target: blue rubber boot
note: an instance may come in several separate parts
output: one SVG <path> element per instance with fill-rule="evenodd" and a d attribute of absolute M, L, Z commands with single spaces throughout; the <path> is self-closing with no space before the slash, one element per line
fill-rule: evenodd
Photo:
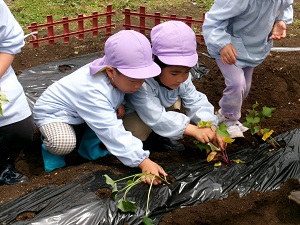
<path fill-rule="evenodd" d="M 102 142 L 101 141 L 97 136 L 93 130 L 91 128 L 87 127 L 82 138 L 78 151 L 79 154 L 84 158 L 90 160 L 95 160 L 108 154 L 110 154 L 109 151 L 101 149 L 98 145 Z"/>
<path fill-rule="evenodd" d="M 46 172 L 50 172 L 54 170 L 65 166 L 66 165 L 65 160 L 65 159 L 64 155 L 55 155 L 47 151 L 44 144 L 42 144 L 42 153 L 44 165 L 44 169 Z"/>

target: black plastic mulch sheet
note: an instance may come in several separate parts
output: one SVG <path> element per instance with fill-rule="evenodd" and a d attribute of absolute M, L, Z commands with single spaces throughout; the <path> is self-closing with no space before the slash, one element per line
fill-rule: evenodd
<path fill-rule="evenodd" d="M 49 86 L 56 81 L 69 74 L 73 72 L 79 68 L 87 64 L 100 57 L 101 57 L 100 53 L 93 53 L 95 54 L 90 54 L 76 57 L 69 59 L 53 62 L 46 64 L 41 65 L 22 71 L 22 74 L 19 75 L 18 78 L 23 87 L 28 101 L 32 109 L 35 102 L 47 88 Z"/>
<path fill-rule="evenodd" d="M 292 178 L 300 179 L 300 129 L 296 129 L 276 137 L 275 140 L 285 142 L 285 147 L 269 152 L 270 145 L 264 144 L 255 149 L 245 149 L 235 154 L 229 155 L 229 159 L 240 159 L 246 162 L 242 164 L 233 164 L 229 166 L 214 167 L 214 163 L 207 163 L 204 159 L 184 165 L 163 165 L 165 170 L 176 178 L 175 182 L 169 185 L 156 186 L 151 190 L 150 201 L 150 212 L 149 217 L 153 219 L 155 224 L 159 223 L 160 218 L 166 213 L 177 208 L 199 204 L 207 200 L 223 198 L 233 191 L 238 192 L 241 196 L 247 194 L 253 190 L 264 192 L 278 189 L 287 179 Z M 141 184 L 131 190 L 127 195 L 127 200 L 137 202 L 137 214 L 123 213 L 116 208 L 116 201 L 109 198 L 100 199 L 95 193 L 97 189 L 110 187 L 105 182 L 103 175 L 107 174 L 114 179 L 122 178 L 127 176 L 117 177 L 108 171 L 101 171 L 81 178 L 63 187 L 50 186 L 42 188 L 10 202 L 0 205 L 0 224 L 11 224 L 54 225 L 79 224 L 84 225 L 99 224 L 103 225 L 120 224 L 141 224 L 145 213 L 147 195 L 149 186 L 145 184 Z M 36 212 L 35 218 L 27 222 L 14 220 L 18 214 L 24 212 Z M 118 185 L 119 189 L 125 186 L 125 182 Z"/>
<path fill-rule="evenodd" d="M 209 163 L 204 160 L 200 160 L 183 165 L 182 164 L 162 165 L 167 172 L 175 177 L 176 181 L 169 185 L 156 186 L 151 190 L 149 210 L 149 216 L 157 225 L 162 216 L 170 211 L 181 207 L 195 205 L 211 199 L 225 198 L 231 192 L 236 191 L 242 196 L 247 194 L 254 190 L 264 192 L 278 189 L 287 179 L 292 178 L 300 179 L 300 128 L 299 128 L 275 137 L 276 142 L 284 142 L 285 146 L 270 152 L 270 146 L 266 143 L 254 149 L 245 149 L 229 156 L 231 160 L 238 159 L 243 160 L 245 163 L 228 166 L 214 167 L 214 163 Z M 120 212 L 116 206 L 116 201 L 109 198 L 99 198 L 95 193 L 98 189 L 110 187 L 105 183 L 103 175 L 107 174 L 114 179 L 126 177 L 131 174 L 125 174 L 121 177 L 112 174 L 108 171 L 99 171 L 79 179 L 62 187 L 50 186 L 41 188 L 8 203 L 0 204 L 0 224 L 62 225 L 77 224 L 86 225 L 97 224 L 101 225 L 141 224 L 145 213 L 148 190 L 149 186 L 145 184 L 136 185 L 127 195 L 127 200 L 136 202 L 138 211 L 134 214 Z M 25 89 L 28 97 L 34 102 L 44 89 L 48 85 L 66 74 L 66 72 L 57 73 L 58 65 L 72 65 L 69 73 L 97 57 L 96 55 L 90 55 L 88 59 L 79 57 L 72 61 L 68 60 L 33 68 L 25 71 L 19 78 Z M 36 216 L 28 222 L 16 220 L 17 216 L 25 212 L 31 212 Z M 119 190 L 127 184 L 119 183 Z M 123 197 L 119 194 L 118 198 Z"/>

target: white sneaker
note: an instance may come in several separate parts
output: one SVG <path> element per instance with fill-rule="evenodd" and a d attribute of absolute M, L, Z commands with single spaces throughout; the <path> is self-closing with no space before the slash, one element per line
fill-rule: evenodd
<path fill-rule="evenodd" d="M 230 120 L 224 116 L 221 112 L 221 109 L 219 109 L 216 115 L 218 119 L 218 125 L 222 124 L 220 123 L 225 123 L 227 126 L 226 122 Z M 237 121 L 236 124 L 241 131 L 241 132 L 245 132 L 249 130 L 249 128 L 244 126 L 241 122 Z"/>
<path fill-rule="evenodd" d="M 243 133 L 238 126 L 239 125 L 234 125 L 236 124 L 232 125 L 231 125 L 227 127 L 227 131 L 229 134 L 230 138 L 242 138 L 244 137 Z"/>
<path fill-rule="evenodd" d="M 219 125 L 224 122 L 225 122 L 226 118 L 225 117 L 221 112 L 221 110 L 220 108 L 216 114 L 218 121 L 218 125 Z"/>
<path fill-rule="evenodd" d="M 249 128 L 244 126 L 243 124 L 238 121 L 237 120 L 237 125 L 241 131 L 242 132 L 244 133 L 245 132 L 249 130 Z"/>

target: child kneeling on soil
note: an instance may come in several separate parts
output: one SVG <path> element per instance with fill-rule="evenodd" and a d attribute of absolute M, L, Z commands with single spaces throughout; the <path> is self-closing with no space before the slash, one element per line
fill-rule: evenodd
<path fill-rule="evenodd" d="M 147 142 L 147 139 L 152 131 L 161 136 L 175 140 L 181 139 L 184 136 L 190 136 L 203 143 L 213 142 L 224 150 L 226 146 L 222 137 L 216 133 L 217 118 L 214 114 L 214 107 L 208 100 L 205 94 L 197 91 L 191 79 L 190 69 L 198 63 L 198 55 L 196 51 L 197 46 L 195 34 L 191 28 L 183 22 L 177 21 L 168 21 L 154 27 L 151 32 L 152 49 L 154 60 L 160 67 L 162 71 L 160 75 L 153 78 L 146 79 L 142 86 L 137 92 L 126 95 L 126 109 L 127 113 L 123 119 L 125 128 L 130 131 L 137 137 L 143 141 Z M 213 125 L 211 128 L 198 128 L 197 123 L 202 121 L 211 121 Z M 186 114 L 173 110 L 168 109 L 180 108 L 182 102 Z"/>
<path fill-rule="evenodd" d="M 270 1 L 252 0 L 241 1 L 239 0 L 215 0 L 213 5 L 210 10 L 206 13 L 203 28 L 203 34 L 207 47 L 208 51 L 212 57 L 216 59 L 216 62 L 224 78 L 226 87 L 223 92 L 223 96 L 219 102 L 220 109 L 218 111 L 219 122 L 224 122 L 227 126 L 227 130 L 232 138 L 244 137 L 243 133 L 249 129 L 239 122 L 241 115 L 242 104 L 250 90 L 254 68 L 263 62 L 269 53 L 273 44 L 273 40 L 278 40 L 286 37 L 286 24 L 292 23 L 293 17 L 293 10 L 292 6 L 293 0 Z"/>
<path fill-rule="evenodd" d="M 87 124 L 87 129 L 84 134 L 78 150 L 79 154 L 85 158 L 93 160 L 110 153 L 115 156 L 124 164 L 131 167 L 139 167 L 143 172 L 147 172 L 155 175 L 167 175 L 159 165 L 149 159 L 149 151 L 143 150 L 142 142 L 124 129 L 121 119 L 118 119 L 118 114 L 122 115 L 122 105 L 125 93 L 132 93 L 138 90 L 146 78 L 157 76 L 161 71 L 158 65 L 152 61 L 151 45 L 148 39 L 143 35 L 135 31 L 123 30 L 109 37 L 105 44 L 104 50 L 105 54 L 102 58 L 96 60 L 91 63 L 86 65 L 69 75 L 50 85 L 37 101 L 34 106 L 34 118 L 38 126 L 43 137 L 43 141 L 42 150 L 45 170 L 49 172 L 65 165 L 64 156 L 74 150 L 78 141 L 74 129 L 81 124 Z M 100 149 L 99 145 L 102 141 L 107 149 Z M 153 183 L 158 185 L 161 181 L 157 179 Z M 151 183 L 150 179 L 145 182 Z"/>

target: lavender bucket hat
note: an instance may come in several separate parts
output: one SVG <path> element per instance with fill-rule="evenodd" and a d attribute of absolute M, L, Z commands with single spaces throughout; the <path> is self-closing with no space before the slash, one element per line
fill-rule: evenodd
<path fill-rule="evenodd" d="M 102 71 L 108 66 L 118 69 L 118 71 L 128 77 L 138 79 L 143 79 L 153 77 L 158 75 L 162 72 L 160 68 L 152 59 L 152 52 L 150 43 L 148 39 L 142 34 L 138 32 L 131 30 L 122 30 L 108 38 L 105 44 L 104 50 L 105 56 L 99 59 L 93 61 L 90 66 L 90 74 L 92 75 L 100 71 Z"/>
<path fill-rule="evenodd" d="M 168 65 L 174 65 L 191 67 L 195 66 L 198 61 L 197 47 L 196 36 L 193 30 L 186 24 L 180 21 L 167 21 L 156 26 L 152 28 L 150 35 L 152 44 L 152 53 L 158 57 L 160 61 Z"/>

